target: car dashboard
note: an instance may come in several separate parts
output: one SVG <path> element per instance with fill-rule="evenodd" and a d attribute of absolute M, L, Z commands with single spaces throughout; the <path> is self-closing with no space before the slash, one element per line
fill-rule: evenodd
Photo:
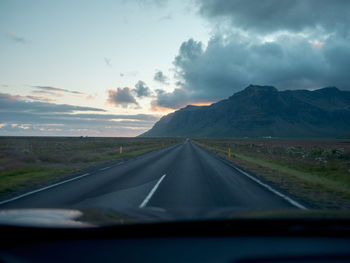
<path fill-rule="evenodd" d="M 0 228 L 1 237 L 0 262 L 133 262 L 271 262 L 350 262 L 350 225 L 348 221 L 286 220 L 217 220 L 219 221 L 172 222 L 137 224 L 130 224 L 114 226 L 82 228 L 39 228 L 4 226 Z"/>

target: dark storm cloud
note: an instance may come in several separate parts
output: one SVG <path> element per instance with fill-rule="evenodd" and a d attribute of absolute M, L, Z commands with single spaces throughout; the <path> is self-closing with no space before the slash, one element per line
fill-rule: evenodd
<path fill-rule="evenodd" d="M 113 104 L 117 106 L 122 106 L 120 107 L 126 108 L 130 106 L 131 105 L 138 106 L 138 104 L 131 92 L 131 89 L 127 87 L 123 88 L 117 88 L 117 90 L 109 90 L 107 91 L 108 95 L 108 99 L 107 102 Z"/>
<path fill-rule="evenodd" d="M 183 43 L 180 48 L 179 55 L 174 59 L 175 72 L 181 86 L 181 93 L 183 100 L 179 100 L 179 92 L 157 93 L 157 99 L 154 104 L 164 107 L 174 108 L 192 102 L 210 101 L 224 99 L 252 83 L 256 84 L 273 85 L 280 89 L 311 89 L 329 86 L 336 86 L 341 89 L 350 89 L 350 75 L 347 71 L 350 67 L 350 53 L 349 38 L 340 38 L 336 35 L 321 41 L 313 40 L 304 37 L 291 34 L 284 34 L 278 37 L 272 42 L 263 42 L 237 34 L 232 34 L 224 37 L 219 35 L 210 40 L 205 51 L 202 44 L 191 39 Z"/>
<path fill-rule="evenodd" d="M 136 97 L 140 98 L 147 97 L 151 96 L 152 94 L 151 90 L 150 89 L 146 84 L 146 83 L 140 80 L 135 84 L 135 88 L 133 89 L 132 90 L 133 93 L 135 93 Z"/>
<path fill-rule="evenodd" d="M 315 29 L 319 27 L 329 31 L 347 30 L 350 20 L 350 1 L 346 0 L 266 0 L 262 1 L 248 0 L 197 0 L 199 7 L 200 13 L 206 17 L 215 19 L 222 18 L 230 21 L 234 27 L 238 27 L 244 30 L 252 30 L 261 33 L 283 30 L 292 31 L 301 31 L 305 29 Z"/>
<path fill-rule="evenodd" d="M 151 109 L 156 111 L 158 107 L 168 108 L 175 109 L 185 106 L 188 101 L 188 95 L 186 91 L 182 89 L 178 88 L 177 88 L 172 92 L 167 92 L 163 90 L 156 90 L 157 96 L 157 98 L 151 102 Z"/>
<path fill-rule="evenodd" d="M 192 39 L 182 43 L 180 47 L 178 56 L 174 58 L 175 74 L 179 88 L 171 92 L 157 92 L 157 99 L 153 101 L 153 106 L 158 106 L 174 108 L 193 102 L 210 101 L 223 99 L 244 88 L 251 83 L 264 85 L 273 85 L 280 89 L 312 89 L 330 86 L 336 86 L 341 89 L 350 89 L 350 75 L 348 71 L 350 67 L 350 32 L 349 28 L 350 20 L 350 1 L 342 0 L 331 1 L 325 0 L 266 0 L 262 1 L 244 0 L 197 0 L 197 4 L 202 15 L 213 22 L 213 35 L 207 44 L 205 49 L 203 44 Z"/>
<path fill-rule="evenodd" d="M 168 81 L 168 77 L 165 75 L 164 74 L 162 71 L 157 71 L 155 74 L 153 79 L 156 81 L 160 82 L 160 83 L 168 85 L 169 84 Z"/>
<path fill-rule="evenodd" d="M 179 50 L 179 55 L 175 57 L 175 61 L 174 62 L 175 66 L 181 67 L 190 61 L 196 60 L 199 57 L 203 54 L 203 44 L 192 39 L 192 38 L 187 41 L 182 43 Z"/>

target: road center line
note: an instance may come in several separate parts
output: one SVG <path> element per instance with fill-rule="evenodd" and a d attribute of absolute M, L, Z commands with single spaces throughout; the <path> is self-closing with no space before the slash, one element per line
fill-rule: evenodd
<path fill-rule="evenodd" d="M 85 173 L 85 174 L 79 176 L 63 181 L 47 186 L 33 191 L 28 192 L 24 194 L 14 197 L 13 198 L 2 201 L 0 201 L 0 205 L 13 201 L 17 200 L 19 199 L 33 194 L 39 192 L 55 187 L 61 185 L 65 183 L 79 179 L 86 176 L 90 175 L 89 173 Z"/>
<path fill-rule="evenodd" d="M 99 169 L 101 171 L 111 168 L 112 167 L 109 166 Z"/>
<path fill-rule="evenodd" d="M 144 208 L 147 204 L 152 196 L 155 192 L 162 181 L 166 175 L 165 173 L 158 181 L 155 186 L 154 186 L 150 192 L 143 201 L 140 205 L 139 208 Z"/>

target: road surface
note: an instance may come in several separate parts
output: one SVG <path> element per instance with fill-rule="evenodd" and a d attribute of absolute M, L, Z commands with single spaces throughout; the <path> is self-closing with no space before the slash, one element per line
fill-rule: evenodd
<path fill-rule="evenodd" d="M 75 179 L 34 192 L 17 199 L 0 204 L 0 209 L 10 208 L 65 207 L 93 207 L 121 211 L 136 208 L 152 211 L 170 212 L 173 216 L 183 218 L 199 217 L 220 211 L 268 210 L 277 209 L 290 209 L 299 207 L 297 203 L 266 185 L 255 181 L 233 167 L 215 155 L 204 150 L 189 140 L 186 140 L 182 143 L 137 157 L 131 160 L 104 167 Z"/>

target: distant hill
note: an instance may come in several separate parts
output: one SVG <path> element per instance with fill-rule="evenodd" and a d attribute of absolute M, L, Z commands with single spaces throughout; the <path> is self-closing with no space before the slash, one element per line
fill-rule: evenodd
<path fill-rule="evenodd" d="M 304 90 L 293 90 L 279 91 L 271 86 L 263 86 L 251 85 L 243 90 L 226 99 L 208 106 L 188 106 L 163 117 L 148 131 L 141 135 L 147 137 L 179 136 L 186 137 L 263 137 L 267 136 L 278 137 L 341 137 L 350 133 L 350 92 L 340 90 L 334 87 L 328 87 L 312 91 Z"/>

